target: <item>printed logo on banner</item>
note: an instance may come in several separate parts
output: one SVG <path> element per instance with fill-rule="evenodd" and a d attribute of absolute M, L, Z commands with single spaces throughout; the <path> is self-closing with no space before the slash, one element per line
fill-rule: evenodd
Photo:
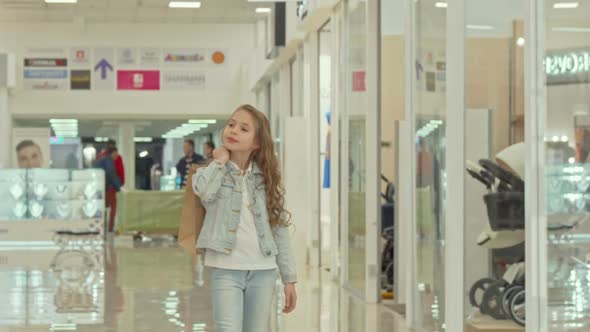
<path fill-rule="evenodd" d="M 212 50 L 211 58 L 212 62 L 217 65 L 220 65 L 225 63 L 226 57 L 225 52 L 217 50 L 213 51 Z"/>
<path fill-rule="evenodd" d="M 168 71 L 163 74 L 163 88 L 167 90 L 200 90 L 205 89 L 207 81 L 205 73 L 199 72 L 175 71 Z"/>
<path fill-rule="evenodd" d="M 114 90 L 115 86 L 115 75 L 113 66 L 114 62 L 114 48 L 98 48 L 94 50 L 94 60 L 93 69 L 94 75 L 92 75 L 92 88 L 95 90 Z"/>
<path fill-rule="evenodd" d="M 75 67 L 89 67 L 90 65 L 90 49 L 88 48 L 72 48 L 70 51 L 70 59 L 69 57 L 70 66 Z"/>
<path fill-rule="evenodd" d="M 142 48 L 140 51 L 140 66 L 143 68 L 156 68 L 160 65 L 161 50 L 157 48 Z"/>
<path fill-rule="evenodd" d="M 169 65 L 192 65 L 204 63 L 206 59 L 205 53 L 199 49 L 176 49 L 172 50 L 165 50 L 164 55 L 164 64 Z"/>
<path fill-rule="evenodd" d="M 24 61 L 24 66 L 27 67 L 66 67 L 67 65 L 67 59 L 63 58 L 25 58 Z"/>
<path fill-rule="evenodd" d="M 363 70 L 359 71 L 353 71 L 352 73 L 353 77 L 352 82 L 352 91 L 355 92 L 361 92 L 366 91 L 366 72 Z"/>
<path fill-rule="evenodd" d="M 156 70 L 122 70 L 117 72 L 117 90 L 160 90 L 160 72 Z"/>
<path fill-rule="evenodd" d="M 91 71 L 89 70 L 72 70 L 70 75 L 71 79 L 71 89 L 74 90 L 90 90 L 91 84 Z"/>
<path fill-rule="evenodd" d="M 68 71 L 59 69 L 26 69 L 24 72 L 24 77 L 23 84 L 25 89 L 32 90 L 67 90 L 68 75 Z"/>
<path fill-rule="evenodd" d="M 122 49 L 117 49 L 117 65 L 123 67 L 135 67 L 137 64 L 137 53 L 136 49 L 132 48 L 120 48 Z"/>
<path fill-rule="evenodd" d="M 55 69 L 40 69 L 38 70 L 28 69 L 24 71 L 24 79 L 67 79 L 68 77 L 67 70 Z"/>

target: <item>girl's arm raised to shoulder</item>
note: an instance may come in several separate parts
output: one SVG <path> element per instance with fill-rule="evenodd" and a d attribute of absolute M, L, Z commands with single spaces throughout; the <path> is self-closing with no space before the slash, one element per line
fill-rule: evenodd
<path fill-rule="evenodd" d="M 216 195 L 220 188 L 226 171 L 225 165 L 221 161 L 215 160 L 205 167 L 200 167 L 192 177 L 192 184 L 193 190 L 200 198 L 204 206 L 205 205 L 215 200 Z"/>

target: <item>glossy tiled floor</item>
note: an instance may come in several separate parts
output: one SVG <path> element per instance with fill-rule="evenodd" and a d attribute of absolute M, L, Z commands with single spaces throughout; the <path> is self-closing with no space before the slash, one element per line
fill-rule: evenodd
<path fill-rule="evenodd" d="M 84 241 L 77 241 L 59 248 L 40 248 L 36 250 L 22 250 L 11 248 L 0 248 L 0 293 L 5 298 L 0 303 L 0 331 L 135 331 L 182 332 L 215 331 L 212 320 L 209 284 L 209 271 L 200 265 L 194 268 L 189 257 L 169 241 L 138 246 L 131 243 L 114 245 L 112 240 L 105 245 Z M 406 332 L 403 321 L 398 315 L 380 305 L 366 305 L 332 283 L 326 275 L 310 270 L 298 286 L 299 296 L 299 306 L 293 314 L 286 316 L 281 315 L 278 300 L 276 314 L 271 318 L 272 331 L 339 332 L 376 332 L 385 331 Z"/>

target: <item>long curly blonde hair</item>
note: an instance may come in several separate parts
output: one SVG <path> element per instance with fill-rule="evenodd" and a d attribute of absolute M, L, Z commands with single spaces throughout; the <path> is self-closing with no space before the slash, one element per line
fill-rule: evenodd
<path fill-rule="evenodd" d="M 234 112 L 243 111 L 248 112 L 255 120 L 256 129 L 255 140 L 260 147 L 254 151 L 250 157 L 250 161 L 255 162 L 262 172 L 264 181 L 266 197 L 266 205 L 270 226 L 281 226 L 286 227 L 290 225 L 291 214 L 284 207 L 284 203 L 285 189 L 283 184 L 278 161 L 275 153 L 273 139 L 271 133 L 269 120 L 264 114 L 251 105 L 246 104 L 237 108 Z"/>

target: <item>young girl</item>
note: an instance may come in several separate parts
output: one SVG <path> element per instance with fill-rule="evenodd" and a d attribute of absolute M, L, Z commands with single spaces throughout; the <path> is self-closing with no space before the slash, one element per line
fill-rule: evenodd
<path fill-rule="evenodd" d="M 296 268 L 288 231 L 290 215 L 284 208 L 284 190 L 274 149 L 269 122 L 265 115 L 249 105 L 243 105 L 234 112 L 223 132 L 223 145 L 213 152 L 214 160 L 206 167 L 198 169 L 192 180 L 194 192 L 199 196 L 206 211 L 204 223 L 196 247 L 206 249 L 205 265 L 213 268 L 212 283 L 214 318 L 217 332 L 268 332 L 270 315 L 278 268 L 284 285 L 285 299 L 284 314 L 293 311 L 296 305 Z"/>

